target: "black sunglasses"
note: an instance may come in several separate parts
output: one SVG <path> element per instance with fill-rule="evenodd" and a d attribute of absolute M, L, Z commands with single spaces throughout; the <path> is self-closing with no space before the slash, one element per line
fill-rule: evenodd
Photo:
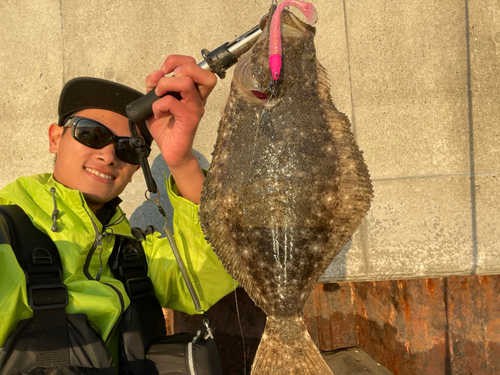
<path fill-rule="evenodd" d="M 122 160 L 130 164 L 139 165 L 139 159 L 136 150 L 130 145 L 130 137 L 120 137 L 116 135 L 104 125 L 94 120 L 88 118 L 77 116 L 67 118 L 67 120 L 63 127 L 72 127 L 72 135 L 75 140 L 84 145 L 94 149 L 101 149 L 113 142 L 115 146 L 116 155 Z M 150 151 L 148 149 L 148 157 Z"/>

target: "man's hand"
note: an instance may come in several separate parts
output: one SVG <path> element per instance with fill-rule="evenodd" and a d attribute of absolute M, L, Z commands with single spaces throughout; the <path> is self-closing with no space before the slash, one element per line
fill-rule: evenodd
<path fill-rule="evenodd" d="M 204 176 L 192 148 L 195 135 L 200 121 L 204 113 L 204 106 L 209 95 L 215 86 L 217 79 L 214 74 L 197 66 L 195 61 L 192 57 L 177 55 L 170 55 L 160 69 L 150 74 L 146 79 L 146 84 L 149 91 L 154 88 L 156 95 L 161 96 L 170 91 L 179 92 L 182 98 L 178 100 L 172 96 L 168 95 L 155 102 L 152 107 L 154 116 L 147 121 L 149 130 L 157 143 L 183 197 L 199 204 L 199 202 Z M 174 71 L 174 76 L 170 77 L 164 76 Z"/>

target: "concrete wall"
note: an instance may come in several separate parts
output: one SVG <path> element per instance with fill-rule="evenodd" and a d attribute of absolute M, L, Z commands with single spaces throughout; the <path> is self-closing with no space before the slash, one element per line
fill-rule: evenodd
<path fill-rule="evenodd" d="M 317 43 L 318 57 L 329 73 L 334 101 L 339 109 L 348 115 L 373 178 L 375 197 L 370 213 L 352 240 L 328 270 L 322 281 L 387 279 L 442 276 L 451 274 L 496 273 L 500 270 L 500 204 L 498 199 L 500 170 L 499 89 L 500 25 L 500 0 L 400 0 L 318 0 L 313 2 L 318 10 Z M 52 171 L 52 157 L 48 152 L 47 127 L 57 119 L 57 99 L 64 82 L 76 76 L 91 76 L 112 79 L 143 91 L 145 76 L 160 66 L 166 56 L 171 53 L 190 54 L 199 59 L 201 48 L 212 49 L 253 27 L 268 10 L 270 0 L 214 0 L 208 1 L 116 0 L 5 0 L 0 3 L 0 80 L 2 91 L 0 106 L 1 188 L 18 176 Z M 211 97 L 195 145 L 203 166 L 208 167 L 221 109 L 228 93 L 230 77 L 220 82 Z M 153 204 L 144 201 L 144 179 L 138 174 L 122 197 L 125 201 L 123 207 L 134 225 L 143 226 L 152 222 L 160 228 L 163 223 Z M 155 147 L 150 160 L 156 177 L 163 174 L 165 166 Z"/>

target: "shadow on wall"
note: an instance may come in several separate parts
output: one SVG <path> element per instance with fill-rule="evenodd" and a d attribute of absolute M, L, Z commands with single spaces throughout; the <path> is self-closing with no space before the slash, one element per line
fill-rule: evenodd
<path fill-rule="evenodd" d="M 161 154 L 159 154 L 153 161 L 151 167 L 151 171 L 160 195 L 160 203 L 166 214 L 168 222 L 168 226 L 172 231 L 173 213 L 173 208 L 170 202 L 164 181 L 164 178 L 170 176 L 170 171 Z M 155 208 L 156 204 L 145 199 L 143 203 L 134 210 L 129 220 L 133 228 L 134 227 L 144 228 L 149 225 L 153 225 L 155 229 L 161 232 L 165 224 L 165 220 L 158 210 Z M 210 164 L 204 155 L 195 150 L 194 152 L 202 168 L 208 170 Z"/>
<path fill-rule="evenodd" d="M 339 281 L 346 280 L 347 274 L 347 254 L 350 250 L 352 246 L 353 242 L 352 237 L 344 246 L 339 253 L 338 253 L 329 266 L 325 271 L 323 275 L 317 282 L 327 282 L 327 280 L 335 279 Z"/>

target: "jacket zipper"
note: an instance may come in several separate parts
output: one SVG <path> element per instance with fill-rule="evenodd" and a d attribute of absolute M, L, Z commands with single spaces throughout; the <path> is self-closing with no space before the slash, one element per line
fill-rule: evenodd
<path fill-rule="evenodd" d="M 193 349 L 193 344 L 194 343 L 190 342 L 188 344 L 188 357 L 189 371 L 189 375 L 196 375 L 195 372 L 194 368 Z"/>
<path fill-rule="evenodd" d="M 188 358 L 189 374 L 187 375 L 197 375 L 197 372 L 195 371 L 194 360 L 194 353 L 193 349 L 194 345 L 199 338 L 200 338 L 201 332 L 199 329 L 196 336 L 188 343 Z"/>
<path fill-rule="evenodd" d="M 53 225 L 51 227 L 52 232 L 57 232 L 58 228 L 57 222 L 59 211 L 57 208 L 55 193 L 56 195 L 56 189 L 55 187 L 51 187 L 50 190 L 53 200 L 53 211 L 51 217 L 53 221 Z"/>
<path fill-rule="evenodd" d="M 96 236 L 93 244 L 88 254 L 87 255 L 83 270 L 85 275 L 88 279 L 100 282 L 100 274 L 102 270 L 102 260 L 98 274 L 98 279 L 92 277 L 89 270 L 91 259 L 97 248 L 100 248 L 102 253 L 103 247 L 102 241 L 104 237 L 104 234 L 99 232 L 98 228 L 95 222 L 87 209 L 83 203 L 83 206 L 89 217 L 93 226 Z M 106 342 L 112 337 L 120 322 L 124 313 L 125 308 L 125 304 L 123 296 L 121 292 L 113 285 L 108 283 L 102 282 L 102 284 L 106 285 L 113 289 L 118 296 L 120 301 L 120 312 L 119 316 L 116 320 L 109 332 Z M 103 232 L 105 231 L 105 227 L 103 225 Z"/>

